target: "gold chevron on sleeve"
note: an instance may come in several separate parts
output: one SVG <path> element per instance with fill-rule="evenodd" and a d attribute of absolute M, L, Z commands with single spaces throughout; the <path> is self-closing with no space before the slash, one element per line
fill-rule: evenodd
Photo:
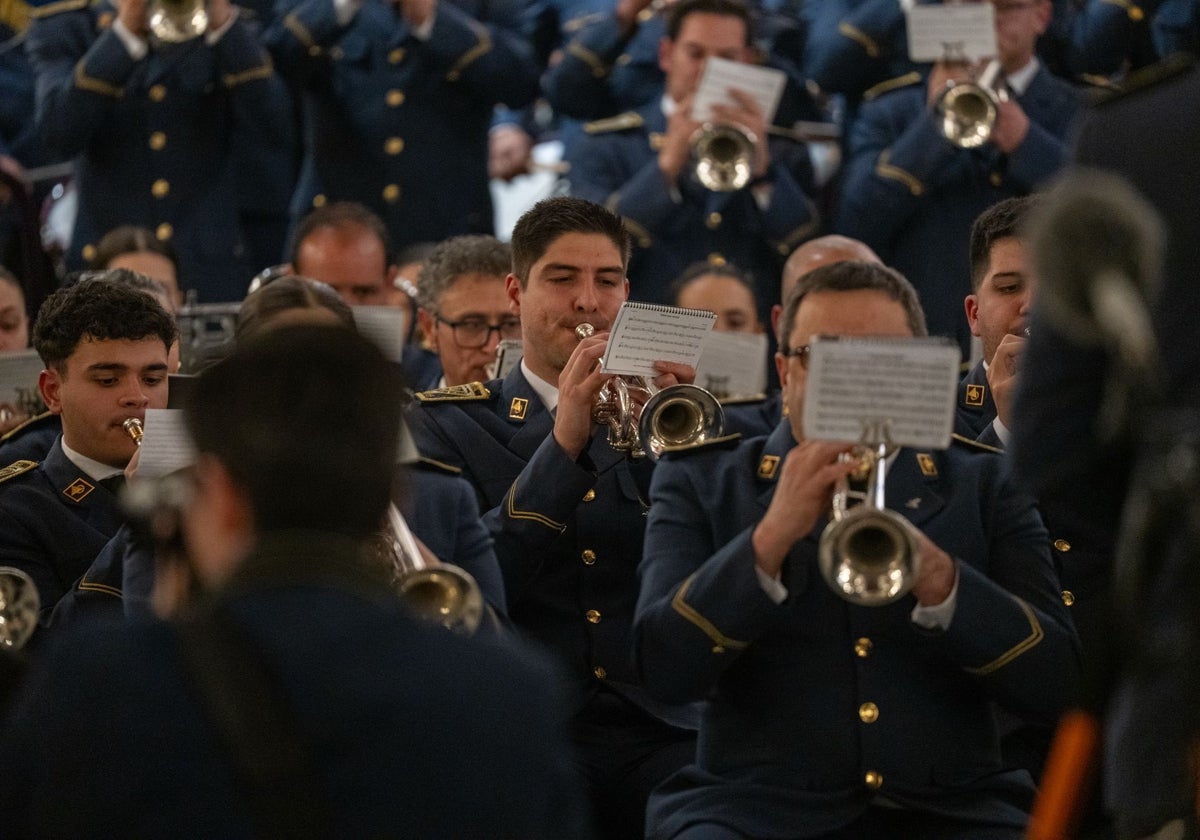
<path fill-rule="evenodd" d="M 707 619 L 687 603 L 684 599 L 694 575 L 688 577 L 682 584 L 672 600 L 672 608 L 685 619 L 700 629 L 714 644 L 713 653 L 723 653 L 730 649 L 739 650 L 746 648 L 749 643 L 731 638 L 723 634 Z"/>
<path fill-rule="evenodd" d="M 1011 662 L 1037 645 L 1044 637 L 1044 632 L 1038 620 L 1031 607 L 1022 600 L 1015 599 L 1024 612 L 1029 623 L 1031 632 L 1027 637 L 992 661 L 978 668 L 964 668 L 969 673 L 981 676 L 990 675 Z"/>

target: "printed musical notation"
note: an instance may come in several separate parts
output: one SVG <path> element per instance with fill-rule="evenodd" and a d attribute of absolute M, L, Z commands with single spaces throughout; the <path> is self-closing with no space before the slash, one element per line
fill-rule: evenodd
<path fill-rule="evenodd" d="M 614 322 L 601 367 L 604 373 L 653 377 L 659 374 L 652 365 L 656 361 L 676 362 L 696 367 L 705 341 L 716 320 L 716 315 L 712 312 L 628 301 L 622 305 Z"/>

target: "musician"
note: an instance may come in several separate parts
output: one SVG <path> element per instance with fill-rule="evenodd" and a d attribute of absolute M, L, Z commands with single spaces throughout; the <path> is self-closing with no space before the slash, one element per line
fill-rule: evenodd
<path fill-rule="evenodd" d="M 27 349 L 29 342 L 29 321 L 24 293 L 20 283 L 14 275 L 0 265 L 0 353 Z"/>
<path fill-rule="evenodd" d="M 596 369 L 616 313 L 630 292 L 626 272 L 629 239 L 620 219 L 605 208 L 577 198 L 561 197 L 540 201 L 520 219 L 512 234 L 513 268 L 505 282 L 512 312 L 522 318 L 524 357 L 505 379 L 422 393 L 408 420 L 419 450 L 432 458 L 461 468 L 477 492 L 504 573 L 510 618 L 528 636 L 550 648 L 569 670 L 573 688 L 573 739 L 604 838 L 641 837 L 646 797 L 656 784 L 691 758 L 694 751 L 694 711 L 652 701 L 631 670 L 630 635 L 652 463 L 631 460 L 608 444 L 605 430 L 594 424 L 591 413 L 606 376 Z M 658 363 L 659 387 L 694 379 L 694 370 L 678 364 Z M 580 342 L 574 331 L 582 322 L 594 326 L 597 334 Z"/>
<path fill-rule="evenodd" d="M 724 263 L 704 261 L 690 265 L 672 284 L 672 301 L 674 305 L 686 308 L 712 311 L 718 316 L 712 330 L 723 332 L 760 333 L 764 330 L 756 312 L 754 286 L 751 281 L 734 266 Z"/>
<path fill-rule="evenodd" d="M 350 202 L 338 202 L 315 209 L 301 220 L 294 234 L 289 263 L 292 272 L 316 280 L 333 288 L 349 306 L 380 305 L 386 302 L 398 269 L 393 263 L 390 237 L 382 219 L 361 204 Z"/>
<path fill-rule="evenodd" d="M 734 91 L 735 104 L 715 108 L 715 121 L 739 125 L 755 136 L 751 181 L 741 189 L 725 192 L 706 189 L 695 176 L 690 140 L 701 125 L 691 117 L 692 102 L 708 57 L 753 63 L 749 13 L 741 0 L 683 0 L 670 10 L 666 37 L 661 40 L 657 59 L 666 76 L 658 95 L 637 109 L 586 125 L 584 137 L 569 154 L 571 194 L 608 205 L 624 218 L 634 235 L 635 250 L 629 267 L 635 299 L 663 303 L 670 301 L 670 281 L 693 262 L 717 257 L 736 265 L 752 277 L 757 288 L 757 308 L 763 320 L 778 295 L 777 279 L 786 253 L 815 230 L 818 215 L 809 197 L 813 190 L 811 166 L 805 144 L 784 137 L 768 137 L 769 122 L 748 92 Z"/>
<path fill-rule="evenodd" d="M 184 413 L 198 456 L 189 486 L 192 499 L 182 510 L 184 555 L 176 564 L 199 588 L 169 618 L 90 624 L 54 648 L 0 739 L 4 833 L 13 838 L 107 836 L 235 837 L 560 838 L 581 836 L 582 801 L 568 763 L 562 698 L 549 663 L 522 651 L 416 624 L 389 587 L 389 570 L 366 558 L 362 543 L 374 534 L 389 503 L 402 407 L 401 376 L 367 341 L 340 327 L 300 325 L 267 332 L 199 376 Z"/>
<path fill-rule="evenodd" d="M 112 280 L 128 272 L 118 269 L 53 293 L 42 306 L 34 326 L 34 345 L 46 367 L 38 381 L 39 393 L 50 411 L 61 418 L 62 432 L 42 461 L 18 460 L 0 469 L 0 557 L 33 577 L 46 614 L 84 572 L 124 520 L 114 493 L 137 446 L 122 425 L 129 418 L 143 419 L 147 408 L 165 408 L 167 395 L 168 350 L 177 335 L 173 318 L 149 295 Z"/>
<path fill-rule="evenodd" d="M 511 247 L 490 236 L 475 235 L 454 237 L 438 244 L 423 264 L 418 285 L 420 305 L 418 316 L 421 329 L 431 347 L 438 355 L 442 371 L 441 381 L 434 383 L 438 388 L 491 379 L 488 369 L 495 362 L 498 345 L 501 339 L 521 339 L 521 321 L 509 308 L 504 283 L 512 264 Z"/>
<path fill-rule="evenodd" d="M 898 451 L 888 471 L 887 503 L 916 527 L 920 566 L 911 594 L 886 607 L 855 606 L 833 594 L 816 567 L 817 540 L 826 523 L 834 481 L 855 467 L 837 460 L 849 446 L 806 439 L 803 421 L 808 346 L 814 335 L 905 337 L 925 334 L 924 320 L 911 285 L 890 268 L 848 261 L 805 274 L 784 305 L 776 362 L 789 414 L 769 436 L 729 445 L 702 445 L 664 460 L 653 479 L 635 634 L 638 671 L 658 698 L 674 702 L 707 698 L 696 761 L 659 787 L 648 807 L 649 838 L 803 837 L 808 838 L 1021 838 L 1033 789 L 1029 775 L 1002 768 L 990 700 L 1040 720 L 1052 721 L 1073 689 L 1079 671 L 1077 643 L 1068 612 L 1060 599 L 1045 532 L 1031 499 L 1014 490 L 1000 458 L 968 444 L 937 452 Z"/>

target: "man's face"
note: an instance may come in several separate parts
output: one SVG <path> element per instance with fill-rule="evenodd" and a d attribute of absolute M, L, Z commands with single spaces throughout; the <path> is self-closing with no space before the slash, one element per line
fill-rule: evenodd
<path fill-rule="evenodd" d="M 719 275 L 703 275 L 689 282 L 680 293 L 676 302 L 680 307 L 712 311 L 718 315 L 713 330 L 728 332 L 757 333 L 762 331 L 757 315 L 754 298 L 749 288 L 744 284 L 731 277 Z"/>
<path fill-rule="evenodd" d="M 62 373 L 52 367 L 42 372 L 39 384 L 44 401 L 51 412 L 61 415 L 65 443 L 78 453 L 113 467 L 125 467 L 137 447 L 121 424 L 131 416 L 144 420 L 146 408 L 165 408 L 167 401 L 168 352 L 162 341 L 154 336 L 138 340 L 93 340 L 86 335 L 66 362 Z"/>
<path fill-rule="evenodd" d="M 573 332 L 580 323 L 591 323 L 598 332 L 610 327 L 629 290 L 621 253 L 617 246 L 603 234 L 567 233 L 554 240 L 540 259 L 531 267 L 525 289 L 521 289 L 518 279 L 511 274 L 505 279 L 511 312 L 519 316 L 522 322 L 525 360 L 533 372 L 554 384 L 579 341 Z"/>
<path fill-rule="evenodd" d="M 488 380 L 487 366 L 495 360 L 497 346 L 501 338 L 499 331 L 489 331 L 481 345 L 471 336 L 482 327 L 497 327 L 508 325 L 505 335 L 512 331 L 520 336 L 520 320 L 510 310 L 503 276 L 471 274 L 460 276 L 437 299 L 437 313 L 421 312 L 422 326 L 429 338 L 431 347 L 439 355 L 447 386 Z"/>
<path fill-rule="evenodd" d="M 1012 72 L 1021 68 L 1033 57 L 1038 37 L 1045 32 L 1051 17 L 1051 4 L 1046 0 L 992 0 L 995 10 L 995 23 L 998 57 L 1007 72 Z"/>
<path fill-rule="evenodd" d="M 903 337 L 912 335 L 903 305 L 877 290 L 855 290 L 851 291 L 818 291 L 806 295 L 798 308 L 793 326 L 785 346 L 790 349 L 808 345 L 818 335 L 862 337 Z M 789 419 L 795 440 L 804 440 L 802 424 L 808 357 L 785 357 L 777 353 L 775 358 Z"/>
<path fill-rule="evenodd" d="M 744 22 L 736 16 L 720 15 L 704 12 L 697 12 L 688 15 L 684 20 L 676 39 L 663 38 L 659 47 L 659 64 L 666 76 L 666 93 L 678 103 L 696 90 L 705 63 L 709 57 L 714 56 L 744 63 L 750 61 L 750 50 L 746 43 L 747 34 Z"/>
<path fill-rule="evenodd" d="M 965 299 L 965 310 L 972 334 L 980 338 L 983 346 L 983 358 L 990 362 L 1005 334 L 1023 335 L 1035 284 L 1031 263 L 1024 243 L 1015 237 L 998 239 L 990 248 L 988 264 L 978 291 Z"/>
<path fill-rule="evenodd" d="M 389 269 L 383 244 L 370 230 L 356 225 L 335 228 L 318 228 L 307 236 L 298 249 L 296 263 L 293 267 L 297 274 L 328 284 L 336 290 L 348 306 L 381 305 L 385 303 L 393 272 Z"/>
<path fill-rule="evenodd" d="M 147 251 L 121 253 L 108 262 L 106 268 L 125 268 L 150 278 L 162 285 L 165 294 L 156 297 L 169 313 L 176 314 L 182 303 L 182 296 L 175 267 L 171 260 L 159 253 Z"/>
<path fill-rule="evenodd" d="M 23 350 L 28 346 L 28 319 L 25 308 L 25 302 L 19 291 L 10 283 L 0 279 L 0 352 Z"/>

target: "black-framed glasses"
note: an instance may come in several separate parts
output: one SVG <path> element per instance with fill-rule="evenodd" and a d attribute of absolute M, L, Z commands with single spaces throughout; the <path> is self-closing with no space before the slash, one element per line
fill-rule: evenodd
<path fill-rule="evenodd" d="M 454 339 L 458 346 L 464 348 L 480 348 L 487 344 L 493 332 L 498 333 L 501 339 L 520 339 L 522 335 L 520 319 L 515 317 L 507 318 L 494 325 L 481 318 L 465 318 L 458 321 L 450 321 L 439 315 L 435 315 L 435 321 L 451 328 Z"/>
<path fill-rule="evenodd" d="M 796 358 L 803 369 L 807 370 L 811 345 L 807 344 L 792 348 L 780 348 L 780 354 L 788 358 Z"/>

